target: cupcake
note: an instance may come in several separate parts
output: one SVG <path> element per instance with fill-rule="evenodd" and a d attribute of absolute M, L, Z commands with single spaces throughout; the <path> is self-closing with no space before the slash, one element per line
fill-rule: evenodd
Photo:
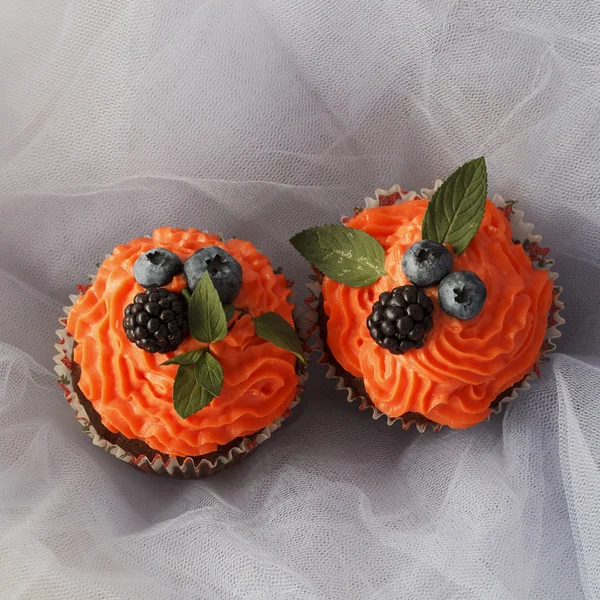
<path fill-rule="evenodd" d="M 361 409 L 372 408 L 374 418 L 386 415 L 389 425 L 399 419 L 405 429 L 415 423 L 418 429 L 468 428 L 485 420 L 520 391 L 529 388 L 528 379 L 539 375 L 539 369 L 559 334 L 556 327 L 561 324 L 559 291 L 539 237 L 531 234 L 532 226 L 522 222 L 523 213 L 498 196 L 487 200 L 487 176 L 484 158 L 469 161 L 433 190 L 422 190 L 421 194 L 403 192 L 398 186 L 387 192 L 378 190 L 375 200 L 367 199 L 367 207 L 339 225 L 328 225 L 303 231 L 290 239 L 293 246 L 312 264 L 316 274 L 307 302 L 316 335 L 315 347 L 323 351 L 321 361 L 329 366 L 328 375 L 338 380 L 338 389 L 346 390 L 349 401 L 360 400 Z"/>
<path fill-rule="evenodd" d="M 116 247 L 85 286 L 77 286 L 80 294 L 72 297 L 73 305 L 65 310 L 55 361 L 60 383 L 84 430 L 96 444 L 122 460 L 147 471 L 178 477 L 198 477 L 211 474 L 238 463 L 278 428 L 297 402 L 305 377 L 305 351 L 296 330 L 289 300 L 291 285 L 250 242 L 236 239 L 225 242 L 221 237 L 192 229 L 188 230 L 160 227 L 148 238 L 138 238 Z"/>

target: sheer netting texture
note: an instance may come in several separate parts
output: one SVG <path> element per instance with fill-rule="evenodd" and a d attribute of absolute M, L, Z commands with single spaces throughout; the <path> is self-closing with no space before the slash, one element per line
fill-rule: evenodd
<path fill-rule="evenodd" d="M 600 595 L 600 6 L 595 0 L 176 0 L 0 0 L 0 598 L 13 600 L 378 599 L 599 599 Z M 466 160 L 485 154 L 491 192 L 516 201 L 551 251 L 566 305 L 563 337 L 539 381 L 501 414 L 470 430 L 421 434 L 377 421 L 347 403 L 314 360 L 304 397 L 291 419 L 244 464 L 206 480 L 185 482 L 147 476 L 101 451 L 82 432 L 52 373 L 56 322 L 75 287 L 114 246 L 162 225 L 195 227 L 252 240 L 295 281 L 295 302 L 301 306 L 309 268 L 286 241 L 293 233 L 312 225 L 336 222 L 377 189 L 399 184 L 407 190 L 430 186 Z"/>

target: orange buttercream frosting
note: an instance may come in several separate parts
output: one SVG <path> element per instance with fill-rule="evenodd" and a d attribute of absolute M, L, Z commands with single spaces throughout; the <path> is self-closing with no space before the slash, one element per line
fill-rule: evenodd
<path fill-rule="evenodd" d="M 90 289 L 78 299 L 69 314 L 67 328 L 77 341 L 73 358 L 81 367 L 80 389 L 91 402 L 107 428 L 131 438 L 141 440 L 159 452 L 177 456 L 194 456 L 208 453 L 238 437 L 259 431 L 284 413 L 295 397 L 298 381 L 295 355 L 257 337 L 251 318 L 270 311 L 277 312 L 293 326 L 292 305 L 287 299 L 291 293 L 283 275 L 275 274 L 269 260 L 249 242 L 236 239 L 223 243 L 219 237 L 191 229 L 186 230 L 164 227 L 154 230 L 152 238 L 139 238 L 118 246 L 102 264 Z M 234 302 L 235 307 L 249 313 L 240 317 L 239 310 L 229 323 L 230 331 L 224 339 L 210 345 L 210 350 L 223 366 L 224 381 L 221 393 L 207 406 L 187 419 L 181 418 L 174 409 L 172 395 L 177 365 L 159 366 L 168 358 L 206 345 L 188 336 L 175 352 L 164 354 L 149 354 L 127 340 L 122 324 L 125 308 L 143 288 L 133 278 L 133 265 L 139 256 L 156 246 L 173 251 L 183 261 L 197 250 L 207 246 L 218 246 L 226 249 L 242 266 L 243 276 L 241 289 Z M 166 288 L 177 292 L 186 285 L 182 276 L 178 274 Z"/>
<path fill-rule="evenodd" d="M 453 271 L 469 270 L 480 276 L 487 288 L 487 298 L 480 314 L 471 320 L 461 321 L 442 312 L 437 299 L 437 286 L 425 289 L 434 301 L 433 328 L 427 335 L 424 346 L 401 355 L 394 355 L 377 345 L 368 332 L 366 320 L 378 295 L 397 286 L 410 284 L 402 271 L 401 262 L 404 253 L 413 244 L 422 239 L 421 226 L 428 200 L 416 199 L 403 203 L 364 210 L 348 222 L 348 226 L 366 231 L 380 242 L 386 251 L 386 275 L 368 287 L 351 288 L 324 277 L 323 288 L 324 309 L 327 316 L 327 344 L 340 365 L 354 376 L 363 378 L 365 388 L 375 406 L 388 416 L 397 417 L 409 412 L 419 413 L 438 423 L 456 428 L 468 427 L 484 420 L 490 413 L 490 405 L 498 395 L 529 373 L 539 356 L 544 339 L 552 296 L 552 283 L 546 270 L 534 269 L 521 244 L 513 243 L 510 224 L 501 211 L 488 200 L 480 228 L 466 250 L 459 256 L 453 253 Z"/>

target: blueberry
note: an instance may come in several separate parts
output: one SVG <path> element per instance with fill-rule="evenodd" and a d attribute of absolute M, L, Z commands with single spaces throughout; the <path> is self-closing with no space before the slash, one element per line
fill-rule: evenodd
<path fill-rule="evenodd" d="M 481 279 L 474 273 L 470 271 L 456 271 L 446 276 L 440 283 L 438 292 L 441 309 L 449 315 L 462 320 L 466 320 L 471 319 L 478 315 L 482 309 L 487 295 L 487 290 L 485 285 Z"/>
<path fill-rule="evenodd" d="M 442 280 L 450 271 L 452 267 L 452 256 L 445 246 L 437 242 L 429 240 L 423 240 L 412 245 L 405 253 L 402 259 L 402 267 L 405 274 L 413 284 L 424 287 L 432 285 Z"/>
<path fill-rule="evenodd" d="M 137 282 L 144 287 L 162 286 L 168 284 L 174 276 L 181 272 L 183 266 L 179 257 L 169 250 L 162 248 L 155 248 L 139 256 L 133 267 L 134 278 Z"/>
<path fill-rule="evenodd" d="M 240 290 L 242 279 L 242 269 L 240 264 L 224 249 L 214 246 L 209 246 L 197 251 L 185 261 L 183 270 L 189 288 L 193 292 L 203 274 L 207 270 L 222 303 L 229 303 L 233 301 Z"/>

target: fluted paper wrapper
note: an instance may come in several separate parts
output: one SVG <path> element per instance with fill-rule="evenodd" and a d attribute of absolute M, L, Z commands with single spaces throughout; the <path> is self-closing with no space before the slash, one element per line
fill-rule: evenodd
<path fill-rule="evenodd" d="M 311 339 L 311 349 L 320 353 L 319 363 L 327 366 L 326 376 L 336 382 L 336 389 L 344 391 L 348 402 L 357 402 L 360 410 L 371 410 L 373 419 L 386 417 L 388 426 L 398 421 L 405 430 L 414 425 L 422 433 L 429 427 L 438 432 L 443 426 L 415 413 L 408 413 L 399 417 L 390 417 L 378 410 L 366 393 L 361 379 L 356 378 L 343 369 L 335 359 L 327 345 L 326 316 L 324 316 L 321 287 L 321 273 L 316 273 L 307 285 L 310 293 L 305 300 L 306 311 L 304 328 Z M 562 288 L 554 284 L 552 302 L 548 315 L 548 322 L 545 337 L 540 352 L 540 356 L 529 373 L 519 382 L 509 388 L 492 402 L 490 407 L 493 413 L 501 413 L 505 404 L 516 399 L 519 393 L 530 388 L 530 380 L 540 376 L 540 367 L 549 360 L 548 354 L 556 349 L 555 340 L 562 335 L 557 327 L 565 323 L 559 312 L 565 305 L 558 299 Z M 559 275 L 551 270 L 554 261 L 546 258 L 549 250 L 541 246 L 541 236 L 532 234 L 533 225 L 525 222 L 523 211 L 517 209 L 515 201 L 505 201 L 501 196 L 497 195 L 490 200 L 501 210 L 509 220 L 512 228 L 513 240 L 520 242 L 530 258 L 534 268 L 546 270 L 550 279 L 555 280 Z M 397 185 L 387 191 L 379 189 L 375 191 L 375 198 L 366 198 L 366 208 L 391 205 L 419 198 L 430 199 L 443 182 L 437 179 L 433 189 L 422 189 L 420 193 L 414 192 L 406 192 Z M 342 217 L 342 223 L 346 223 L 349 217 Z M 355 215 L 363 209 L 356 207 Z"/>
<path fill-rule="evenodd" d="M 257 446 L 268 440 L 290 415 L 292 410 L 298 403 L 308 375 L 306 367 L 298 359 L 297 368 L 299 379 L 296 396 L 287 410 L 270 424 L 260 431 L 243 437 L 241 441 L 215 457 L 213 452 L 210 459 L 199 457 L 170 457 L 166 460 L 158 453 L 153 459 L 143 454 L 135 455 L 102 437 L 92 424 L 90 418 L 77 393 L 73 371 L 73 352 L 75 341 L 72 335 L 66 330 L 67 318 L 59 318 L 61 328 L 56 332 L 59 340 L 55 345 L 58 354 L 53 358 L 56 364 L 54 368 L 58 376 L 58 381 L 66 399 L 75 412 L 76 417 L 85 433 L 92 438 L 93 443 L 115 457 L 144 471 L 160 475 L 186 479 L 206 477 L 239 463 L 255 450 Z M 73 305 L 93 282 L 95 276 L 90 276 L 88 285 L 77 286 L 79 294 L 70 296 L 71 305 L 64 308 L 64 313 L 68 315 Z M 307 341 L 306 331 L 299 325 L 299 335 L 303 342 L 305 356 L 308 358 L 310 351 Z M 295 318 L 296 324 L 301 319 Z"/>

